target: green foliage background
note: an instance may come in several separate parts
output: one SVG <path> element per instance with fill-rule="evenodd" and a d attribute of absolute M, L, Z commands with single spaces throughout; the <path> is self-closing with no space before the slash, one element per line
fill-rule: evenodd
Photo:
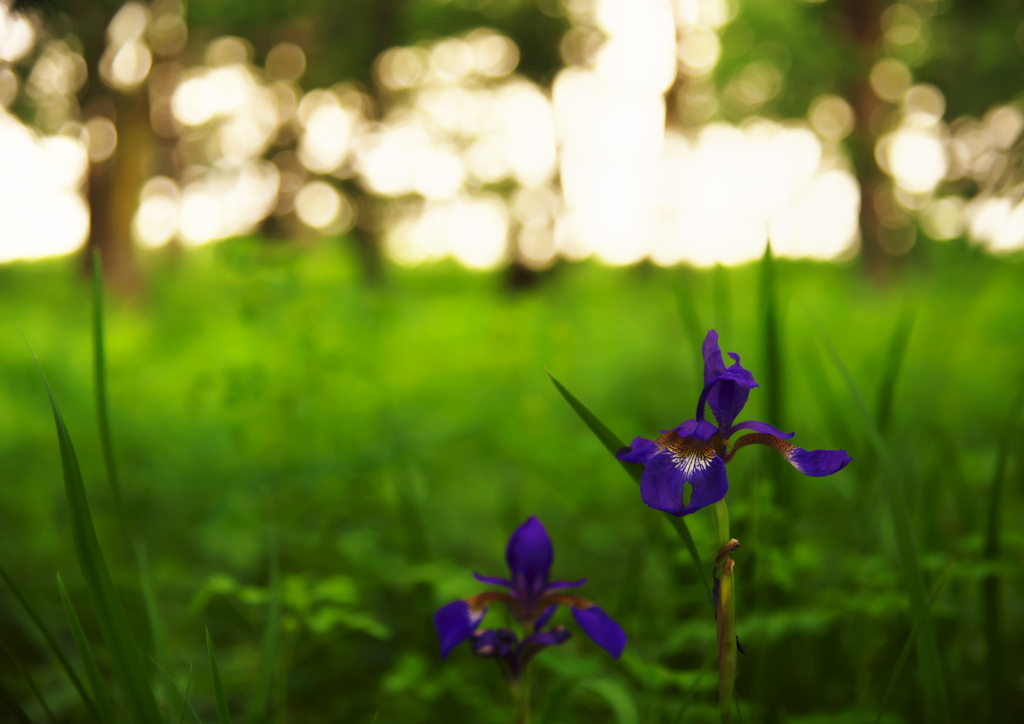
<path fill-rule="evenodd" d="M 703 271 L 559 265 L 533 289 L 508 292 L 500 274 L 471 274 L 443 264 L 394 272 L 386 290 L 360 285 L 357 263 L 333 240 L 301 251 L 245 238 L 178 257 L 170 251 L 145 257 L 147 293 L 134 300 L 109 299 L 106 318 L 109 396 L 115 445 L 133 538 L 145 544 L 163 637 L 163 666 L 185 690 L 203 718 L 216 717 L 203 627 L 209 627 L 235 720 L 251 720 L 268 609 L 268 557 L 273 540 L 279 552 L 281 609 L 269 709 L 271 721 L 505 721 L 505 695 L 496 667 L 462 650 L 440 663 L 430 615 L 442 603 L 479 592 L 470 572 L 501 575 L 506 536 L 528 515 L 538 515 L 555 541 L 557 577 L 590 576 L 585 593 L 616 617 L 631 636 L 626 656 L 616 663 L 581 635 L 535 659 L 538 721 L 676 722 L 715 720 L 714 627 L 701 585 L 678 539 L 550 385 L 545 365 L 621 437 L 649 436 L 692 416 L 700 385 L 699 340 L 711 326 L 763 384 L 767 376 L 759 265 Z M 748 449 L 730 465 L 732 532 L 744 544 L 737 556 L 739 633 L 749 654 L 740 661 L 738 695 L 747 721 L 861 721 L 874 718 L 912 624 L 875 450 L 815 325 L 829 337 L 875 413 L 890 405 L 883 429 L 911 513 L 927 590 L 955 563 L 931 613 L 952 721 L 1007 721 L 1022 713 L 1022 466 L 1017 433 L 1007 425 L 1011 401 L 1024 379 L 1023 266 L 954 243 L 919 247 L 895 284 L 868 282 L 852 266 L 775 262 L 783 419 L 769 419 L 806 448 L 845 447 L 855 461 L 836 477 L 813 479 L 772 463 L 772 450 Z M 0 338 L 0 521 L 0 561 L 78 664 L 53 577 L 59 570 L 105 675 L 111 670 L 72 550 L 57 447 L 43 386 L 14 324 L 20 325 L 42 363 L 76 445 L 102 544 L 143 650 L 153 654 L 130 548 L 119 530 L 100 455 L 92 396 L 89 291 L 70 260 L 0 267 L 0 301 L 8 329 Z M 14 599 L 0 595 L 0 639 L 37 683 L 60 722 L 81 720 L 82 704 Z M 890 702 L 891 720 L 924 721 L 919 663 L 912 656 Z M 986 558 L 987 510 L 1000 441 L 1012 434 L 998 519 L 1001 552 Z M 990 686 L 991 611 L 982 606 L 982 579 L 999 581 L 996 651 L 1004 674 L 996 697 Z M 0 656 L 0 680 L 34 717 L 43 715 L 9 655 Z M 711 568 L 711 513 L 686 519 Z M 749 417 L 765 420 L 768 394 L 761 388 L 750 395 Z M 152 673 L 175 720 L 180 706 L 155 668 Z M 912 314 L 905 356 L 889 351 Z"/>

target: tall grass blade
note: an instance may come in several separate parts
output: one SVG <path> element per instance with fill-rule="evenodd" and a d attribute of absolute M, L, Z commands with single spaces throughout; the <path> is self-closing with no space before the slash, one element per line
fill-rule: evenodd
<path fill-rule="evenodd" d="M 94 388 L 98 427 L 104 463 L 122 532 L 127 540 L 132 540 L 127 517 L 124 509 L 109 420 L 106 389 L 102 268 L 98 251 L 94 251 L 92 258 L 92 303 Z"/>
<path fill-rule="evenodd" d="M 135 546 L 138 578 L 144 606 L 153 654 L 153 658 L 157 665 L 164 666 L 166 661 L 163 630 L 157 606 L 156 598 L 151 579 L 147 549 L 142 541 L 137 541 Z M 154 687 L 159 693 L 159 686 Z"/>
<path fill-rule="evenodd" d="M 1004 659 L 1005 639 L 1002 632 L 1000 602 L 1001 581 L 999 575 L 992 573 L 982 579 L 982 605 L 983 627 L 986 644 L 986 664 L 990 703 L 990 718 L 992 722 L 1005 720 L 1001 710 L 1005 706 L 1006 680 L 1004 673 Z M 1024 386 L 1022 386 L 1011 404 L 1000 445 L 989 491 L 985 528 L 985 539 L 983 551 L 983 559 L 993 563 L 998 559 L 1001 549 L 1001 524 L 1000 515 L 1003 483 L 1010 451 L 1016 439 L 1015 432 L 1024 404 Z"/>
<path fill-rule="evenodd" d="M 81 626 L 79 619 L 59 574 L 57 574 L 57 584 L 61 599 L 70 628 L 89 680 L 100 716 L 101 721 L 105 724 L 114 722 L 113 708 L 109 692 L 96 663 L 92 649 Z"/>
<path fill-rule="evenodd" d="M 49 707 L 29 671 L 23 666 L 18 658 L 3 642 L 0 642 L 0 647 L 2 647 L 32 691 L 50 722 L 56 724 L 56 720 L 51 709 Z"/>
<path fill-rule="evenodd" d="M 7 689 L 2 680 L 0 680 L 0 701 L 6 705 L 15 719 L 22 724 L 33 724 L 32 721 L 24 711 L 12 693 Z"/>
<path fill-rule="evenodd" d="M 562 396 L 613 457 L 617 451 L 626 446 L 623 442 L 549 372 L 546 370 L 549 377 Z M 691 533 L 683 519 L 665 513 L 664 515 L 685 544 L 698 575 L 706 590 L 709 601 L 714 606 L 710 582 L 707 578 L 702 561 Z M 621 462 L 616 457 L 616 461 L 639 486 L 643 465 Z"/>
<path fill-rule="evenodd" d="M 273 684 L 275 664 L 278 645 L 281 598 L 280 593 L 280 566 L 276 529 L 272 524 L 268 537 L 269 577 L 270 596 L 268 614 L 261 652 L 261 661 L 260 674 L 253 702 L 253 715 L 258 720 L 264 720 Z"/>
<path fill-rule="evenodd" d="M 190 691 L 191 680 L 193 671 L 192 665 L 190 663 L 189 671 L 189 675 L 186 683 L 186 687 L 183 696 L 184 700 L 181 713 L 179 717 L 179 724 L 183 724 L 186 712 L 192 707 L 188 699 L 188 695 Z"/>
<path fill-rule="evenodd" d="M 51 390 L 39 363 L 35 360 L 48 395 L 55 421 L 69 510 L 72 535 L 81 570 L 100 629 L 107 644 L 116 677 L 121 683 L 127 704 L 135 719 L 141 722 L 159 722 L 161 718 L 153 693 L 149 686 L 145 663 L 130 629 L 123 607 L 114 587 L 108 567 L 97 537 L 81 473 L 71 438 Z"/>
<path fill-rule="evenodd" d="M 712 659 L 707 659 L 701 667 L 693 683 L 687 691 L 682 701 L 681 706 L 674 720 L 674 724 L 682 724 L 685 720 L 685 715 L 696 699 L 698 692 L 699 685 L 704 676 L 712 666 Z"/>
<path fill-rule="evenodd" d="M 766 247 L 760 268 L 761 276 L 759 305 L 762 313 L 762 338 L 764 354 L 764 382 L 762 386 L 766 397 L 767 419 L 778 425 L 784 425 L 783 408 L 783 392 L 784 378 L 782 369 L 780 331 L 777 305 L 775 264 L 770 243 Z"/>
<path fill-rule="evenodd" d="M 26 599 L 4 568 L 0 565 L 0 576 L 11 591 L 42 636 L 64 670 L 72 684 L 78 692 L 84 703 L 95 721 L 102 722 L 101 715 L 94 702 L 87 692 L 81 680 L 51 632 Z"/>
<path fill-rule="evenodd" d="M 190 663 L 188 685 L 185 692 L 183 692 L 169 673 L 161 667 L 150 657 L 157 671 L 163 675 L 169 682 L 183 702 L 183 707 L 182 718 L 186 709 L 190 711 L 197 724 L 202 724 L 202 720 L 189 700 L 187 695 L 191 680 L 192 672 L 192 667 Z"/>
<path fill-rule="evenodd" d="M 212 641 L 208 628 L 206 630 L 206 640 L 215 693 L 216 706 L 219 724 L 231 724 L 232 721 L 221 679 Z"/>
<path fill-rule="evenodd" d="M 764 369 L 758 373 L 758 377 L 763 379 L 760 389 L 764 390 L 766 405 L 766 419 L 774 425 L 786 426 L 783 407 L 785 379 L 782 366 L 782 348 L 776 288 L 776 266 L 770 243 L 768 242 L 760 265 L 759 307 L 761 314 L 762 349 L 764 356 Z M 769 456 L 764 460 L 767 476 L 771 481 L 775 502 L 779 508 L 785 511 L 791 510 L 794 502 L 792 485 L 780 484 L 784 463 L 779 456 Z"/>
<path fill-rule="evenodd" d="M 686 279 L 684 283 L 673 284 L 673 289 L 685 335 L 692 342 L 694 359 L 702 359 L 702 342 L 706 331 L 701 324 L 696 302 L 692 290 L 691 279 Z"/>
<path fill-rule="evenodd" d="M 892 518 L 900 563 L 904 575 L 912 618 L 922 619 L 925 606 L 925 592 L 911 517 L 891 453 L 865 400 L 838 353 L 817 321 L 812 320 L 825 346 L 847 386 L 880 464 L 881 476 Z M 917 642 L 926 705 L 925 720 L 949 722 L 948 699 L 937 646 L 932 627 L 923 619 Z"/>
<path fill-rule="evenodd" d="M 946 569 L 935 586 L 920 616 L 916 618 L 896 664 L 879 708 L 876 724 L 880 724 L 889 700 L 901 675 L 904 666 L 913 647 L 920 628 L 926 619 L 946 582 L 954 564 L 950 564 Z"/>
<path fill-rule="evenodd" d="M 907 309 L 901 317 L 893 333 L 888 350 L 878 393 L 877 414 L 877 422 L 879 430 L 884 434 L 887 430 L 890 423 L 896 384 L 906 352 L 915 318 L 913 310 Z"/>
<path fill-rule="evenodd" d="M 732 311 L 732 297 L 729 268 L 721 264 L 717 264 L 714 269 L 712 277 L 714 318 L 712 326 L 719 332 L 721 338 L 726 339 L 731 337 Z"/>

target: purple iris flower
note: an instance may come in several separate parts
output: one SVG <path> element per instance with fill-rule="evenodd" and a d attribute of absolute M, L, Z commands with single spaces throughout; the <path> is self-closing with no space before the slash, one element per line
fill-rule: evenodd
<path fill-rule="evenodd" d="M 480 582 L 505 587 L 507 592 L 489 591 L 444 605 L 433 615 L 441 646 L 441 657 L 445 658 L 461 642 L 470 638 L 474 653 L 484 657 L 497 659 L 507 676 L 517 679 L 529 660 L 544 647 L 564 643 L 572 635 L 561 625 L 545 628 L 560 604 L 569 606 L 576 621 L 588 636 L 615 658 L 619 658 L 628 639 L 618 624 L 600 608 L 580 597 L 562 591 L 583 585 L 586 579 L 575 581 L 550 580 L 550 571 L 553 561 L 553 547 L 544 526 L 536 517 L 531 517 L 514 531 L 507 544 L 506 558 L 511 575 L 510 579 L 473 574 Z M 491 602 L 504 602 L 526 634 L 522 641 L 510 628 L 478 629 Z"/>
<path fill-rule="evenodd" d="M 695 419 L 688 420 L 654 440 L 637 437 L 629 446 L 618 451 L 617 457 L 620 461 L 645 465 L 640 484 L 642 499 L 648 506 L 678 516 L 687 515 L 723 499 L 728 489 L 726 465 L 739 449 L 751 444 L 762 444 L 776 449 L 801 473 L 811 476 L 830 475 L 844 468 L 852 459 L 842 450 L 806 450 L 789 443 L 792 433 L 784 433 L 763 422 L 753 421 L 734 422 L 747 401 L 750 389 L 758 386 L 751 373 L 742 368 L 738 354 L 729 353 L 734 363 L 727 367 L 719 349 L 717 332 L 710 329 L 703 343 L 704 371 L 704 386 L 698 401 Z M 717 425 L 704 419 L 705 404 L 710 408 Z M 741 436 L 730 446 L 730 438 L 738 430 L 752 431 Z M 690 485 L 691 493 L 687 502 L 684 495 L 686 483 Z"/>

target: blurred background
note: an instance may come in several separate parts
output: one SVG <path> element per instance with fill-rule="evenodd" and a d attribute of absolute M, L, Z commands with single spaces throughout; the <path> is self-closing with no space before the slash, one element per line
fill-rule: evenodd
<path fill-rule="evenodd" d="M 888 721 L 1013 721 L 1024 713 L 1024 480 L 1014 399 L 1024 380 L 1024 10 L 1011 0 L 236 0 L 121 2 L 104 0 L 0 1 L 0 472 L 0 562 L 73 654 L 53 575 L 60 571 L 94 644 L 100 644 L 71 543 L 52 418 L 18 326 L 42 361 L 76 443 L 101 538 L 141 642 L 182 689 L 208 721 L 215 716 L 202 627 L 211 628 L 235 717 L 255 721 L 261 666 L 271 672 L 269 721 L 498 722 L 508 718 L 498 669 L 463 650 L 441 664 L 430 616 L 439 605 L 480 591 L 470 572 L 501 575 L 506 536 L 530 514 L 544 521 L 555 543 L 557 578 L 592 576 L 586 593 L 622 622 L 631 638 L 624 661 L 614 663 L 581 636 L 535 660 L 538 722 L 717 720 L 714 632 L 701 585 L 679 541 L 549 384 L 545 365 L 624 440 L 672 427 L 690 416 L 701 386 L 700 340 L 712 326 L 763 385 L 751 395 L 750 416 L 793 431 L 804 448 L 846 448 L 855 463 L 834 478 L 808 479 L 753 448 L 730 464 L 743 658 L 737 687 L 744 718 L 757 722 L 859 722 L 876 717 L 889 686 Z M 45 719 L 26 672 L 59 722 L 83 720 L 82 704 L 16 600 L 0 593 L 0 685 L 34 717 Z M 101 455 L 93 399 L 89 277 L 94 251 L 104 266 L 110 417 L 131 531 L 119 526 Z M 933 649 L 914 648 L 902 673 L 895 667 L 914 623 L 894 517 L 910 515 L 918 574 L 930 594 Z M 270 558 L 280 562 L 280 644 L 268 661 L 260 644 L 270 615 Z M 161 625 L 149 625 L 135 573 L 145 550 Z M 700 513 L 687 519 L 710 570 L 711 523 Z M 829 338 L 850 377 L 829 356 Z"/>

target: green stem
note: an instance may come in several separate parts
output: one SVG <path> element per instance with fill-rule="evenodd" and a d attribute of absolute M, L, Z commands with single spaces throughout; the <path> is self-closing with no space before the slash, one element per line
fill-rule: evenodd
<path fill-rule="evenodd" d="M 719 562 L 719 592 L 716 611 L 719 667 L 719 683 L 720 717 L 723 724 L 728 724 L 731 720 L 733 691 L 736 677 L 737 659 L 734 572 L 734 563 L 727 553 Z M 729 521 L 726 503 L 723 499 L 713 506 L 715 533 L 720 549 L 729 542 Z"/>
<path fill-rule="evenodd" d="M 513 724 L 529 724 L 530 720 L 530 681 L 529 670 L 527 669 L 520 678 L 510 678 L 509 683 L 510 691 L 512 700 Z"/>
<path fill-rule="evenodd" d="M 729 516 L 727 506 L 724 499 L 714 504 L 712 508 L 714 516 L 713 520 L 715 531 L 716 542 L 719 549 L 726 544 L 730 540 L 729 525 Z"/>

